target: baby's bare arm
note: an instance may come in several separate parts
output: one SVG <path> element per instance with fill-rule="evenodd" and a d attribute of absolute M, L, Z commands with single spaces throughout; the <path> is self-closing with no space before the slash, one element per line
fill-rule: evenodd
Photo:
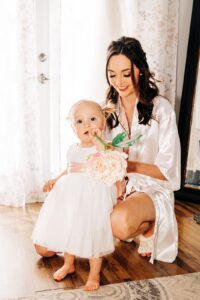
<path fill-rule="evenodd" d="M 55 178 L 53 179 L 48 180 L 43 187 L 43 192 L 50 192 L 53 188 L 55 184 L 57 181 L 58 180 L 64 175 L 67 175 L 67 169 L 65 170 Z"/>

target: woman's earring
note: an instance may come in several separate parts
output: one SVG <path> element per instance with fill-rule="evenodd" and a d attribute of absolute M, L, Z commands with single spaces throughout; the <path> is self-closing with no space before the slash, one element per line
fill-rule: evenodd
<path fill-rule="evenodd" d="M 143 74 L 141 73 L 138 75 L 143 76 Z"/>

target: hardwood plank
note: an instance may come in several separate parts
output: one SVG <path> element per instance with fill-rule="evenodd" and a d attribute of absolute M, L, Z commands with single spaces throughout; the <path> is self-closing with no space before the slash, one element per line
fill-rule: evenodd
<path fill-rule="evenodd" d="M 53 273 L 63 264 L 63 256 L 59 255 L 49 258 L 41 258 L 35 253 L 31 239 L 32 230 L 42 204 L 37 203 L 29 204 L 22 208 L 16 208 L 4 206 L 0 206 L 0 298 L 10 298 L 30 295 L 36 291 L 65 288 L 68 289 L 77 288 L 84 285 L 87 279 L 89 270 L 89 265 L 88 260 L 77 258 L 75 263 L 76 273 L 68 276 L 61 282 L 57 282 L 53 280 Z M 105 257 L 103 264 L 101 275 L 101 284 L 115 283 L 132 280 L 136 280 L 175 275 L 193 272 L 200 271 L 200 258 L 199 253 L 200 237 L 199 233 L 200 229 L 200 225 L 193 220 L 193 215 L 200 210 L 200 204 L 188 202 L 184 202 L 176 201 L 175 208 L 178 223 L 179 233 L 179 250 L 177 260 L 172 264 L 156 261 L 153 265 L 149 263 L 147 258 L 141 257 L 137 252 L 138 247 L 135 243 L 117 242 L 115 252 Z"/>

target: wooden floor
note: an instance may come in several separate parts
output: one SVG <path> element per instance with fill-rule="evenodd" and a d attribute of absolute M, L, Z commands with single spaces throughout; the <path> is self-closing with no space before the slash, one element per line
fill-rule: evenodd
<path fill-rule="evenodd" d="M 47 259 L 40 258 L 34 251 L 31 240 L 31 233 L 41 205 L 37 203 L 30 204 L 23 208 L 13 208 L 4 206 L 0 206 L 0 299 L 7 299 L 13 297 L 20 297 L 30 295 L 36 291 L 52 289 L 66 288 L 70 289 L 79 287 L 84 285 L 87 277 L 89 268 L 88 261 L 84 259 L 77 259 L 76 264 L 76 273 L 69 276 L 60 283 L 55 282 L 52 277 L 53 272 L 63 264 L 63 256 L 57 256 Z M 200 246 L 200 225 L 196 224 L 193 218 L 194 213 L 200 210 L 200 204 L 195 204 L 176 201 L 176 213 L 179 229 L 179 253 L 175 263 L 171 264 L 161 262 L 157 262 L 153 265 L 148 262 L 148 259 L 140 257 L 137 252 L 137 245 L 133 243 L 118 242 L 114 253 L 106 257 L 104 261 L 101 278 L 101 284 L 117 283 L 123 281 L 136 280 L 159 277 L 200 271 L 200 256 L 199 252 Z"/>

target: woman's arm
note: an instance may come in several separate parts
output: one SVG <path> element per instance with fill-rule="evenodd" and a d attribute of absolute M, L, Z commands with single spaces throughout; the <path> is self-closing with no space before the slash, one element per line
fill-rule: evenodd
<path fill-rule="evenodd" d="M 128 173 L 137 173 L 145 175 L 161 180 L 167 180 L 166 178 L 161 172 L 157 166 L 152 164 L 140 162 L 132 161 L 128 161 L 127 170 Z"/>

